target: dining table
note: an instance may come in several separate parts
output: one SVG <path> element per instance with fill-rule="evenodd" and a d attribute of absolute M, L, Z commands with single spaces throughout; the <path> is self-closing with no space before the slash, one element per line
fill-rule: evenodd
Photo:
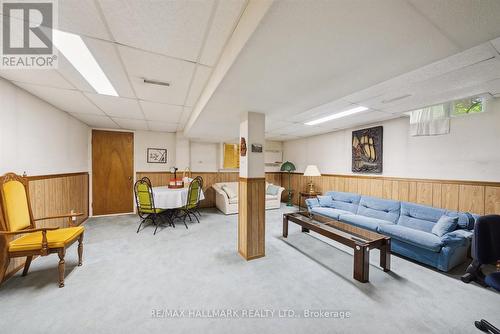
<path fill-rule="evenodd" d="M 180 208 L 186 205 L 187 201 L 188 193 L 188 187 L 180 188 L 170 188 L 167 186 L 157 186 L 152 188 L 153 192 L 153 196 L 155 207 L 161 209 L 175 209 Z M 200 193 L 200 201 L 204 199 L 203 190 Z"/>

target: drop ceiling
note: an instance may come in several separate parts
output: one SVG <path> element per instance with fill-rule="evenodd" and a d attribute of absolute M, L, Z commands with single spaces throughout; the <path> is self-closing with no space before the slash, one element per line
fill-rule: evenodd
<path fill-rule="evenodd" d="M 194 1 L 116 0 L 97 1 L 91 0 L 66 0 L 58 2 L 59 12 L 59 30 L 79 34 L 108 77 L 118 93 L 119 97 L 99 95 L 59 52 L 59 66 L 58 70 L 0 70 L 0 76 L 59 108 L 93 127 L 174 132 L 183 128 L 191 108 L 196 102 L 247 4 L 246 0 L 219 1 L 215 0 Z M 157 80 L 171 83 L 169 87 L 145 84 L 144 79 Z"/>
<path fill-rule="evenodd" d="M 266 113 L 266 138 L 277 140 L 287 140 L 374 123 L 398 117 L 407 111 L 457 98 L 486 93 L 500 95 L 500 0 L 384 0 L 380 1 L 342 0 L 291 1 L 287 0 L 212 0 L 196 1 L 120 0 L 59 0 L 59 29 L 80 35 L 118 92 L 119 97 L 98 95 L 86 81 L 61 54 L 58 70 L 0 70 L 0 76 L 72 115 L 92 127 L 173 132 L 183 130 L 187 136 L 206 141 L 232 140 L 238 136 L 240 114 L 246 110 Z M 230 49 L 231 41 L 237 40 L 237 28 L 252 19 L 250 8 L 253 3 L 271 2 L 262 19 L 255 22 L 256 28 L 245 40 L 240 51 L 206 99 L 199 99 L 200 95 L 207 93 L 210 82 L 223 64 L 221 57 Z M 306 122 L 359 105 L 371 108 L 365 112 L 314 126 L 305 126 Z M 170 87 L 145 84 L 144 79 L 168 82 Z"/>
<path fill-rule="evenodd" d="M 238 136 L 238 124 L 241 111 L 250 111 L 266 113 L 266 139 L 287 140 L 383 121 L 401 116 L 404 112 L 457 98 L 483 93 L 493 93 L 500 90 L 499 36 L 500 32 L 500 1 L 436 0 L 330 1 L 275 1 L 200 114 L 192 116 L 185 130 L 186 134 L 209 140 L 224 140 Z M 370 108 L 366 112 L 309 127 L 303 123 L 360 105 Z"/>

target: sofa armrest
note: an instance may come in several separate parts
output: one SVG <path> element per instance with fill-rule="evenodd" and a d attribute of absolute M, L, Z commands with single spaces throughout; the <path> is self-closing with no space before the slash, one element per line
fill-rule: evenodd
<path fill-rule="evenodd" d="M 284 187 L 280 187 L 277 195 L 278 197 L 278 199 L 281 203 L 282 194 L 285 189 Z"/>
<path fill-rule="evenodd" d="M 441 238 L 443 245 L 448 246 L 453 246 L 458 247 L 463 246 L 467 246 L 469 243 L 470 238 L 472 234 L 468 231 L 464 230 L 456 230 L 443 235 Z"/>
<path fill-rule="evenodd" d="M 211 187 L 215 190 L 216 198 L 219 198 L 217 199 L 222 200 L 227 203 L 229 203 L 229 199 L 226 193 L 220 188 L 216 187 Z"/>
<path fill-rule="evenodd" d="M 313 207 L 320 206 L 319 201 L 317 198 L 309 198 L 305 200 L 307 206 L 309 212 Z"/>

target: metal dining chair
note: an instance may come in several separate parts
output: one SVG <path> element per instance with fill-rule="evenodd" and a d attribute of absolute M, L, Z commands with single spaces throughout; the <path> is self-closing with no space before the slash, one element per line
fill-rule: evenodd
<path fill-rule="evenodd" d="M 186 217 L 193 221 L 193 216 L 199 224 L 200 222 L 198 218 L 195 213 L 198 207 L 200 199 L 202 188 L 203 182 L 202 178 L 198 175 L 190 184 L 188 190 L 187 199 L 186 203 L 183 207 L 179 208 L 177 218 L 182 218 L 184 224 L 188 229 L 186 222 Z"/>
<path fill-rule="evenodd" d="M 151 182 L 146 176 L 136 182 L 134 186 L 134 190 L 138 214 L 141 220 L 137 230 L 137 234 L 140 230 L 142 224 L 150 219 L 155 226 L 154 235 L 156 234 L 158 228 L 162 220 L 164 223 L 164 218 L 166 218 L 169 225 L 173 226 L 173 224 L 169 217 L 164 214 L 168 211 L 164 209 L 155 208 L 153 192 Z"/>

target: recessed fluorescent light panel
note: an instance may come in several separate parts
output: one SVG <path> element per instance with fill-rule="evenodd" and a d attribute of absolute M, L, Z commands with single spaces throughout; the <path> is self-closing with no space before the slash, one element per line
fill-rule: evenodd
<path fill-rule="evenodd" d="M 333 120 L 345 117 L 361 112 L 368 110 L 368 108 L 366 107 L 360 106 L 334 114 L 318 119 L 305 123 L 307 125 L 315 125 Z"/>
<path fill-rule="evenodd" d="M 99 94 L 118 96 L 118 94 L 101 68 L 84 42 L 81 37 L 75 34 L 65 32 L 54 29 L 53 32 L 53 43 L 57 48 L 68 60 L 75 68 Z"/>

